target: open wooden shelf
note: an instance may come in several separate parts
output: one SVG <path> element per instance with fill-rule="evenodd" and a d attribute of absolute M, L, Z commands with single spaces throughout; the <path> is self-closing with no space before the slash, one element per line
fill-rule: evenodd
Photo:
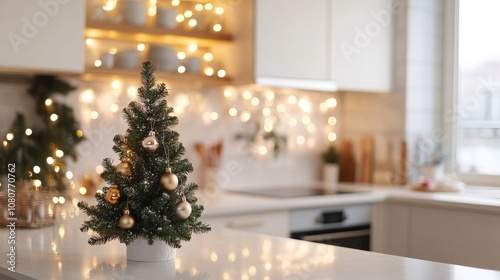
<path fill-rule="evenodd" d="M 223 33 L 212 33 L 207 31 L 191 30 L 185 30 L 181 28 L 171 29 L 162 28 L 154 26 L 134 26 L 129 24 L 98 21 L 94 21 L 87 19 L 85 34 L 86 37 L 104 40 L 118 40 L 154 44 L 171 45 L 187 45 L 191 43 L 195 43 L 199 46 L 208 47 L 216 43 L 228 42 L 232 41 L 232 35 Z"/>
<path fill-rule="evenodd" d="M 209 77 L 205 75 L 201 74 L 184 73 L 155 71 L 156 81 L 164 83 L 168 85 L 189 85 L 190 87 L 199 88 L 209 86 L 220 86 L 229 84 L 232 78 L 228 77 L 220 78 L 216 76 Z M 84 73 L 79 75 L 80 78 L 87 81 L 120 79 L 135 80 L 140 80 L 140 69 L 129 69 L 115 68 L 107 69 L 103 68 L 87 67 Z"/>

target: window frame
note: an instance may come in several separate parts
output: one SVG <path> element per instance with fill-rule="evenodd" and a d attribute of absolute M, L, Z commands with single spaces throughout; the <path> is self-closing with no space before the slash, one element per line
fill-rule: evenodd
<path fill-rule="evenodd" d="M 445 137 L 445 143 L 450 152 L 449 160 L 446 167 L 453 172 L 456 170 L 456 166 L 458 139 L 458 119 L 456 114 L 458 106 L 458 34 L 459 24 L 458 20 L 459 14 L 459 0 L 444 0 L 444 7 L 443 28 L 444 32 L 443 51 L 443 80 L 442 113 L 441 124 L 446 133 L 449 137 Z M 468 185 L 485 186 L 495 186 L 500 187 L 500 175 L 475 174 L 469 173 L 457 173 L 457 176 Z"/>

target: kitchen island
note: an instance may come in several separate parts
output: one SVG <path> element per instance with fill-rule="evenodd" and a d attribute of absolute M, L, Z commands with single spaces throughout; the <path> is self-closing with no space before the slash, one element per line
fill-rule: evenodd
<path fill-rule="evenodd" d="M 2 238 L 0 265 L 0 279 L 59 279 L 241 279 L 368 279 L 437 279 L 496 279 L 500 279 L 500 272 L 419 260 L 351 249 L 284 238 L 230 230 L 216 227 L 208 234 L 194 235 L 191 241 L 183 244 L 182 248 L 177 250 L 177 259 L 171 262 L 146 263 L 127 261 L 125 245 L 115 242 L 99 246 L 91 246 L 86 243 L 90 234 L 80 232 L 78 228 L 85 216 L 73 205 L 66 205 L 58 214 L 57 224 L 51 226 L 34 230 L 15 229 L 16 249 L 15 274 L 8 271 L 7 255 L 8 251 L 6 239 Z M 0 234 L 6 237 L 9 233 L 6 229 L 1 229 Z"/>

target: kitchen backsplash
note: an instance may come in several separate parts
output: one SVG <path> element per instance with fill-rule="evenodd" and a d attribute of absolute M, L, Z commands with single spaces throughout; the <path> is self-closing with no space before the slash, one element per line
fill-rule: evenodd
<path fill-rule="evenodd" d="M 404 109 L 401 96 L 392 94 L 356 93 L 352 92 L 332 93 L 266 88 L 251 85 L 247 86 L 213 88 L 201 90 L 194 90 L 187 88 L 171 88 L 169 100 L 179 118 L 179 124 L 176 128 L 187 151 L 186 156 L 193 163 L 195 170 L 189 179 L 202 183 L 205 169 L 195 147 L 196 142 L 207 147 L 222 141 L 223 148 L 218 178 L 222 186 L 237 186 L 251 184 L 273 184 L 291 182 L 303 182 L 321 179 L 321 162 L 318 154 L 331 143 L 339 147 L 341 140 L 348 139 L 353 142 L 355 156 L 359 164 L 362 158 L 360 146 L 362 139 L 367 136 L 373 136 L 376 166 L 378 161 L 383 162 L 387 159 L 389 142 L 394 145 L 393 158 L 397 161 L 397 146 L 404 134 Z M 76 180 L 86 174 L 97 177 L 102 159 L 108 157 L 119 161 L 112 149 L 114 135 L 124 133 L 127 127 L 121 112 L 128 102 L 135 99 L 138 84 L 121 81 L 95 82 L 90 83 L 77 80 L 71 80 L 79 88 L 62 102 L 72 104 L 87 141 L 78 147 L 80 159 L 70 165 Z M 13 119 L 14 111 L 21 111 L 31 118 L 34 106 L 27 101 L 26 85 L 18 84 L 0 83 L 1 112 L 2 122 L 0 132 L 5 135 Z M 273 142 L 264 140 L 263 134 L 274 131 L 277 137 L 286 136 L 286 148 L 278 153 L 273 152 Z M 236 135 L 242 136 L 251 142 L 236 139 Z"/>

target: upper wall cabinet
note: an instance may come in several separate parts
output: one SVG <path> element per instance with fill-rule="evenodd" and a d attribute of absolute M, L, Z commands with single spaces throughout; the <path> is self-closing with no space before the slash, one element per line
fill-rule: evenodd
<path fill-rule="evenodd" d="M 292 1 L 282 0 L 256 0 L 255 49 L 255 79 L 257 83 L 267 85 L 293 87 L 307 89 L 333 91 L 337 90 L 375 92 L 390 92 L 392 83 L 392 49 L 393 17 L 400 7 L 392 6 L 392 1 L 384 0 L 317 0 L 313 1 L 301 0 Z"/>
<path fill-rule="evenodd" d="M 84 72 L 84 47 L 83 38 L 85 23 L 85 0 L 42 0 L 38 1 L 22 0 L 3 0 L 0 12 L 0 18 L 3 24 L 0 25 L 0 72 L 9 73 L 41 73 L 53 73 Z"/>

